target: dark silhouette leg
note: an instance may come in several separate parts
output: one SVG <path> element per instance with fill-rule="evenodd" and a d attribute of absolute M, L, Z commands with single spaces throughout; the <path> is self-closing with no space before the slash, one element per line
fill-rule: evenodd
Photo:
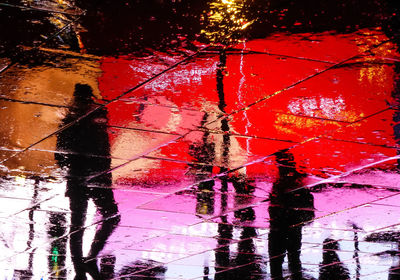
<path fill-rule="evenodd" d="M 291 273 L 292 277 L 292 279 L 302 279 L 302 269 L 300 257 L 301 250 L 301 246 L 302 232 L 301 234 L 302 227 L 300 226 L 297 226 L 289 228 L 288 232 L 287 249 L 289 269 Z"/>
<path fill-rule="evenodd" d="M 67 183 L 69 190 L 70 202 L 71 216 L 70 239 L 70 246 L 72 261 L 75 269 L 76 275 L 75 279 L 86 279 L 83 258 L 82 245 L 84 230 L 83 226 L 84 226 L 86 216 L 87 208 L 88 203 L 87 198 L 85 191 L 86 186 L 74 183 L 70 181 Z M 72 195 L 71 190 L 75 190 Z"/>
<path fill-rule="evenodd" d="M 112 184 L 112 179 L 110 173 L 96 179 L 96 186 L 92 187 L 89 187 L 90 197 L 92 198 L 97 210 L 101 214 L 102 218 L 99 226 L 96 231 L 89 253 L 85 260 L 86 271 L 91 275 L 93 279 L 102 279 L 97 264 L 97 257 L 105 245 L 107 240 L 114 230 L 118 225 L 120 220 L 120 216 L 118 211 L 118 207 L 115 201 L 112 189 L 110 187 Z"/>
<path fill-rule="evenodd" d="M 268 239 L 269 240 L 268 247 L 269 254 L 270 260 L 270 267 L 271 277 L 274 279 L 283 279 L 283 274 L 282 267 L 286 250 L 286 235 L 284 231 L 280 231 L 271 229 Z"/>
<path fill-rule="evenodd" d="M 95 258 L 104 247 L 107 240 L 114 230 L 118 225 L 120 221 L 120 216 L 118 211 L 118 207 L 114 199 L 113 193 L 111 189 L 104 189 L 100 188 L 93 191 L 98 194 L 92 198 L 98 210 L 101 214 L 103 218 L 100 228 L 96 232 L 93 243 L 92 243 L 88 258 Z"/>

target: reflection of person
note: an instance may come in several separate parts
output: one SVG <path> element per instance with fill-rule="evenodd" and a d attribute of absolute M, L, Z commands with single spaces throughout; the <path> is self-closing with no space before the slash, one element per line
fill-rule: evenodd
<path fill-rule="evenodd" d="M 314 218 L 313 203 L 313 197 L 309 190 L 302 187 L 302 181 L 305 175 L 299 173 L 296 169 L 293 155 L 288 150 L 283 150 L 275 153 L 279 172 L 279 177 L 273 185 L 272 193 L 270 195 L 269 215 L 270 215 L 269 251 L 271 275 L 273 279 L 283 279 L 282 265 L 284 260 L 285 253 L 287 252 L 290 273 L 292 274 L 292 279 L 302 279 L 300 255 L 302 233 L 301 232 L 304 223 Z"/>
<path fill-rule="evenodd" d="M 107 112 L 105 108 L 97 108 L 92 99 L 92 90 L 88 85 L 78 84 L 75 86 L 73 107 L 63 121 L 63 125 L 73 124 L 58 134 L 57 143 L 57 148 L 66 153 L 58 154 L 56 158 L 60 166 L 66 169 L 67 187 L 66 194 L 70 200 L 71 219 L 70 238 L 70 248 L 76 275 L 75 279 L 86 279 L 86 272 L 90 274 L 95 280 L 100 278 L 95 258 L 103 248 L 107 239 L 119 222 L 118 208 L 111 189 L 112 180 L 111 175 L 108 171 L 111 163 L 108 136 L 106 129 L 107 121 Z M 83 228 L 89 199 L 92 199 L 103 218 L 101 225 L 97 230 L 88 256 L 83 258 L 82 246 Z M 105 174 L 100 176 L 97 174 Z"/>
<path fill-rule="evenodd" d="M 236 266 L 237 268 L 233 270 L 232 277 L 229 279 L 248 279 L 249 275 L 253 280 L 263 279 L 263 272 L 261 267 L 262 259 L 261 255 L 257 254 L 256 249 L 256 245 L 253 239 L 257 238 L 257 232 L 254 227 L 250 227 L 244 226 L 241 230 L 240 240 L 238 244 L 238 253 L 232 261 L 231 267 Z"/>
<path fill-rule="evenodd" d="M 248 226 L 244 226 L 238 225 L 234 227 L 238 230 L 241 230 L 240 240 L 237 244 L 237 252 L 231 252 L 230 244 L 231 244 L 233 237 L 233 225 L 229 223 L 227 215 L 223 215 L 220 217 L 221 221 L 218 225 L 218 246 L 215 250 L 215 255 L 216 269 L 215 279 L 248 279 L 251 274 L 251 279 L 262 279 L 262 270 L 259 261 L 262 257 L 256 253 L 256 247 L 253 239 L 257 237 L 257 232 L 255 228 Z M 241 209 L 234 211 L 234 217 L 243 223 L 255 221 L 255 213 L 253 207 L 246 207 Z M 227 193 L 221 193 L 221 212 L 226 212 L 227 204 L 228 197 Z M 247 195 L 250 197 L 251 191 L 247 192 L 241 191 L 235 198 L 235 200 L 240 200 Z M 235 177 L 229 179 L 235 187 L 239 184 L 243 184 L 243 178 L 239 179 Z M 222 180 L 226 180 L 226 177 L 222 177 Z"/>
<path fill-rule="evenodd" d="M 232 258 L 231 263 L 231 267 L 237 267 L 233 269 L 229 279 L 246 279 L 250 278 L 255 280 L 264 278 L 261 266 L 262 255 L 257 254 L 254 239 L 258 237 L 257 231 L 254 227 L 246 225 L 239 227 L 241 230 L 240 240 L 238 243 L 238 250 L 237 255 Z M 254 187 L 244 187 L 251 185 L 243 182 L 243 178 L 235 179 L 234 177 L 233 182 L 237 195 L 235 199 L 240 201 L 251 199 L 251 195 Z M 250 223 L 256 219 L 255 210 L 251 207 L 246 207 L 234 212 L 234 216 L 242 223 Z M 239 185 L 241 191 L 239 191 Z"/>
<path fill-rule="evenodd" d="M 215 144 L 209 141 L 210 131 L 205 131 L 202 138 L 202 142 L 196 143 L 191 144 L 189 148 L 189 154 L 195 159 L 195 163 L 189 164 L 189 168 L 194 172 L 196 182 L 199 182 L 198 185 L 196 213 L 205 215 L 209 215 L 214 213 L 214 188 L 215 182 L 211 178 L 215 156 Z M 208 117 L 208 113 L 205 113 L 202 120 L 201 125 L 203 126 L 206 122 Z"/>
<path fill-rule="evenodd" d="M 345 280 L 350 279 L 349 272 L 344 266 L 338 257 L 337 252 L 339 249 L 339 243 L 335 240 L 329 239 L 325 239 L 323 247 L 323 258 L 322 265 L 320 271 L 319 280 Z"/>

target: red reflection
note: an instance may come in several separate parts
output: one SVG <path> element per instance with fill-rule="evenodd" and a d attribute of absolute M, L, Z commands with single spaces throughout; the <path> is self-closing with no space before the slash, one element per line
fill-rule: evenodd
<path fill-rule="evenodd" d="M 250 41 L 246 43 L 246 50 L 293 56 L 301 58 L 335 62 L 339 62 L 359 54 L 380 43 L 388 39 L 379 27 L 375 29 L 362 29 L 354 33 L 346 34 L 337 34 L 336 32 L 310 33 L 297 34 L 283 33 L 276 34 L 267 39 L 262 39 Z M 393 43 L 389 42 L 384 45 L 374 50 L 374 52 L 385 57 L 392 56 L 396 53 L 395 48 Z M 239 44 L 237 47 L 242 48 Z"/>
<path fill-rule="evenodd" d="M 189 162 L 197 161 L 189 152 L 191 146 L 214 142 L 215 156 L 207 164 L 220 167 L 236 168 L 261 159 L 281 149 L 295 146 L 293 152 L 300 168 L 314 174 L 337 173 L 396 154 L 391 123 L 391 111 L 386 111 L 384 117 L 368 121 L 364 119 L 388 108 L 393 88 L 394 71 L 392 65 L 383 63 L 373 56 L 363 56 L 324 72 L 335 63 L 363 53 L 373 46 L 388 39 L 378 30 L 364 30 L 346 35 L 329 33 L 313 34 L 278 34 L 265 39 L 242 43 L 237 46 L 243 52 L 228 53 L 223 79 L 223 89 L 217 89 L 217 72 L 221 58 L 217 55 L 209 55 L 196 58 L 185 64 L 180 65 L 124 96 L 123 100 L 109 104 L 110 125 L 126 127 L 150 131 L 155 134 L 146 139 L 131 138 L 129 145 L 139 147 L 133 152 L 125 147 L 117 153 L 132 156 L 149 154 L 154 157 Z M 170 66 L 172 61 L 156 61 L 152 59 L 104 58 L 102 65 L 103 74 L 99 81 L 103 98 L 112 99 Z M 386 43 L 373 50 L 379 58 L 394 56 L 393 44 Z M 202 126 L 219 133 L 211 133 L 204 141 L 203 132 L 190 133 L 183 138 L 173 139 Z M 224 152 L 224 137 L 226 133 L 235 135 L 229 143 L 228 153 Z M 260 169 L 255 167 L 245 168 L 247 174 L 265 172 L 264 167 Z M 282 57 L 265 54 L 248 54 L 252 51 L 284 54 L 293 57 Z M 165 166 L 147 166 L 143 168 L 154 169 L 161 176 Z M 224 129 L 220 117 L 226 113 L 230 115 Z M 124 133 L 111 136 L 112 143 L 117 144 Z M 221 112 L 220 102 L 226 103 L 225 112 Z M 330 140 L 320 140 L 316 138 L 330 138 Z M 360 140 L 360 129 L 364 136 Z"/>

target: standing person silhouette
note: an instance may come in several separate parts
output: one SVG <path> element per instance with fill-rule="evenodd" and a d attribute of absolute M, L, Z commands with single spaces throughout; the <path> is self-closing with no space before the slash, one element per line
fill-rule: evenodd
<path fill-rule="evenodd" d="M 282 267 L 285 255 L 287 252 L 289 268 L 291 275 L 291 279 L 303 279 L 300 257 L 301 249 L 302 227 L 305 222 L 311 221 L 314 217 L 314 200 L 311 192 L 307 189 L 302 187 L 305 175 L 298 172 L 296 168 L 293 155 L 287 150 L 281 150 L 275 154 L 279 172 L 278 179 L 274 182 L 270 198 L 269 214 L 270 216 L 270 228 L 268 250 L 269 250 L 271 277 L 274 279 L 283 279 L 283 272 Z"/>
<path fill-rule="evenodd" d="M 84 84 L 76 84 L 74 92 L 74 99 L 72 107 L 63 121 L 62 125 L 72 124 L 57 135 L 57 150 L 63 152 L 56 154 L 56 159 L 61 167 L 65 170 L 65 174 L 67 181 L 67 188 L 66 195 L 70 201 L 71 218 L 70 233 L 70 249 L 77 280 L 86 279 L 86 273 L 90 274 L 93 279 L 102 279 L 97 266 L 96 257 L 103 248 L 106 241 L 118 224 L 120 219 L 117 206 L 111 189 L 112 179 L 111 173 L 107 172 L 110 168 L 111 163 L 110 152 L 110 146 L 107 131 L 107 110 L 103 107 L 98 108 L 92 99 L 93 95 L 91 87 Z M 98 227 L 88 255 L 84 259 L 82 248 L 84 229 L 89 199 L 92 199 L 102 217 L 101 226 Z"/>

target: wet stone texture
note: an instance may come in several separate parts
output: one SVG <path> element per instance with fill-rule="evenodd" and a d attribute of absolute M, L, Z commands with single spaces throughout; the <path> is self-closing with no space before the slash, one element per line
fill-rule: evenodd
<path fill-rule="evenodd" d="M 208 279 L 282 279 L 357 280 L 400 279 L 400 5 L 396 1 L 350 0 L 329 1 L 225 0 L 181 0 L 83 1 L 78 0 L 16 1 L 0 0 L 0 252 L 0 280 L 51 279 Z"/>

